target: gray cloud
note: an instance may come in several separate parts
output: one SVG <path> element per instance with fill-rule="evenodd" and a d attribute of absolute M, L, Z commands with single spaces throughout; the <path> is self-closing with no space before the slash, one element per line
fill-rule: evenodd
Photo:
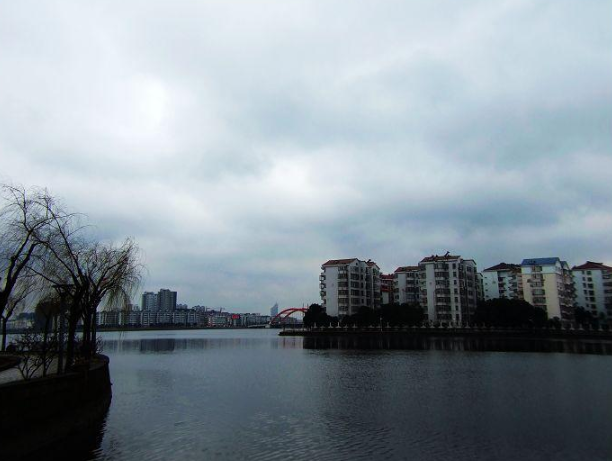
<path fill-rule="evenodd" d="M 178 288 L 180 301 L 262 312 L 275 301 L 287 306 L 317 301 L 319 264 L 329 258 L 356 256 L 377 260 L 385 270 L 416 262 L 425 255 L 450 250 L 476 259 L 480 267 L 535 256 L 559 255 L 576 264 L 588 259 L 612 262 L 612 180 L 612 104 L 610 1 L 499 1 L 366 2 L 328 1 L 263 2 L 233 1 L 175 2 L 150 0 L 137 2 L 11 2 L 0 6 L 0 179 L 47 186 L 73 209 L 87 213 L 103 239 L 137 238 L 149 270 L 143 289 Z"/>

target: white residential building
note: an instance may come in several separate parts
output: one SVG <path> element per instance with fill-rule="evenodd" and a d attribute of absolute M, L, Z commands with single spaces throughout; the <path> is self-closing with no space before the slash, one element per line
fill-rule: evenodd
<path fill-rule="evenodd" d="M 447 254 L 442 256 L 434 255 L 424 258 L 419 264 L 420 302 L 429 321 L 445 323 L 470 323 L 478 301 L 478 275 L 476 263 L 471 259 L 465 259 L 457 255 L 451 255 Z"/>
<path fill-rule="evenodd" d="M 576 293 L 576 304 L 590 312 L 595 317 L 602 317 L 608 319 L 612 319 L 612 267 L 607 266 L 602 263 L 587 261 L 586 263 L 572 268 L 572 272 Z"/>
<path fill-rule="evenodd" d="M 419 266 L 404 266 L 396 269 L 394 273 L 394 299 L 396 304 L 418 304 L 420 301 Z"/>
<path fill-rule="evenodd" d="M 517 264 L 508 264 L 503 262 L 486 269 L 482 272 L 483 282 L 483 291 L 484 299 L 488 300 L 500 298 L 515 299 L 523 299 L 523 286 L 521 272 L 521 266 Z"/>
<path fill-rule="evenodd" d="M 379 308 L 381 303 L 381 293 L 380 270 L 377 264 L 370 260 L 364 261 L 354 258 L 347 259 L 329 260 L 321 266 L 322 272 L 320 276 L 320 282 L 322 305 L 330 316 L 342 316 L 355 314 L 362 305 L 372 308 Z"/>
<path fill-rule="evenodd" d="M 571 321 L 573 317 L 573 312 L 575 296 L 574 281 L 568 264 L 557 257 L 524 259 L 521 264 L 521 273 L 523 286 L 524 300 L 537 307 L 543 308 L 547 312 L 548 318 L 558 318 L 563 321 Z"/>
<path fill-rule="evenodd" d="M 394 274 L 381 274 L 381 304 L 383 305 L 396 304 L 394 297 Z"/>

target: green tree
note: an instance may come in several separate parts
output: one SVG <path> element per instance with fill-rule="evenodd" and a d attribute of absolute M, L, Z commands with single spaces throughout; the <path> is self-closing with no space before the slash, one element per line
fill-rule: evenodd
<path fill-rule="evenodd" d="M 478 306 L 473 317 L 473 321 L 477 324 L 483 324 L 491 326 L 510 327 L 541 327 L 547 324 L 547 314 L 543 309 L 534 307 L 526 301 L 520 300 L 501 298 L 481 302 Z"/>
<path fill-rule="evenodd" d="M 314 325 L 320 326 L 337 325 L 339 320 L 335 317 L 329 316 L 321 305 L 317 304 L 311 304 L 308 309 L 304 316 L 303 320 L 304 326 L 309 327 L 316 326 Z"/>

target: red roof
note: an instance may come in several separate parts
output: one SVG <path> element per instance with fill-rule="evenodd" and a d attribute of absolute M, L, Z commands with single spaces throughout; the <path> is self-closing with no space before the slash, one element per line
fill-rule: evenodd
<path fill-rule="evenodd" d="M 396 273 L 401 272 L 418 271 L 420 267 L 416 266 L 401 266 L 403 267 L 398 267 L 394 272 Z"/>
<path fill-rule="evenodd" d="M 344 265 L 348 264 L 358 259 L 359 258 L 352 258 L 348 259 L 344 259 L 330 260 L 323 264 L 322 266 L 327 266 Z"/>
<path fill-rule="evenodd" d="M 612 270 L 612 267 L 604 265 L 603 263 L 597 262 L 587 261 L 586 263 L 579 266 L 575 266 L 571 269 L 574 270 Z"/>
<path fill-rule="evenodd" d="M 491 271 L 510 270 L 519 270 L 521 266 L 517 264 L 509 264 L 507 263 L 503 262 L 496 265 L 486 269 L 483 271 Z"/>

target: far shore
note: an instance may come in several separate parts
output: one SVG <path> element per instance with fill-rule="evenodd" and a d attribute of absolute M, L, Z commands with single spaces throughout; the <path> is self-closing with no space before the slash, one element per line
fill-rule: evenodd
<path fill-rule="evenodd" d="M 279 332 L 280 336 L 326 337 L 343 336 L 441 336 L 503 338 L 538 339 L 594 339 L 612 342 L 612 331 L 550 329 L 521 329 L 499 328 L 461 328 L 409 327 L 387 328 L 374 327 L 364 328 L 325 327 L 327 328 L 299 329 L 285 329 Z"/>

